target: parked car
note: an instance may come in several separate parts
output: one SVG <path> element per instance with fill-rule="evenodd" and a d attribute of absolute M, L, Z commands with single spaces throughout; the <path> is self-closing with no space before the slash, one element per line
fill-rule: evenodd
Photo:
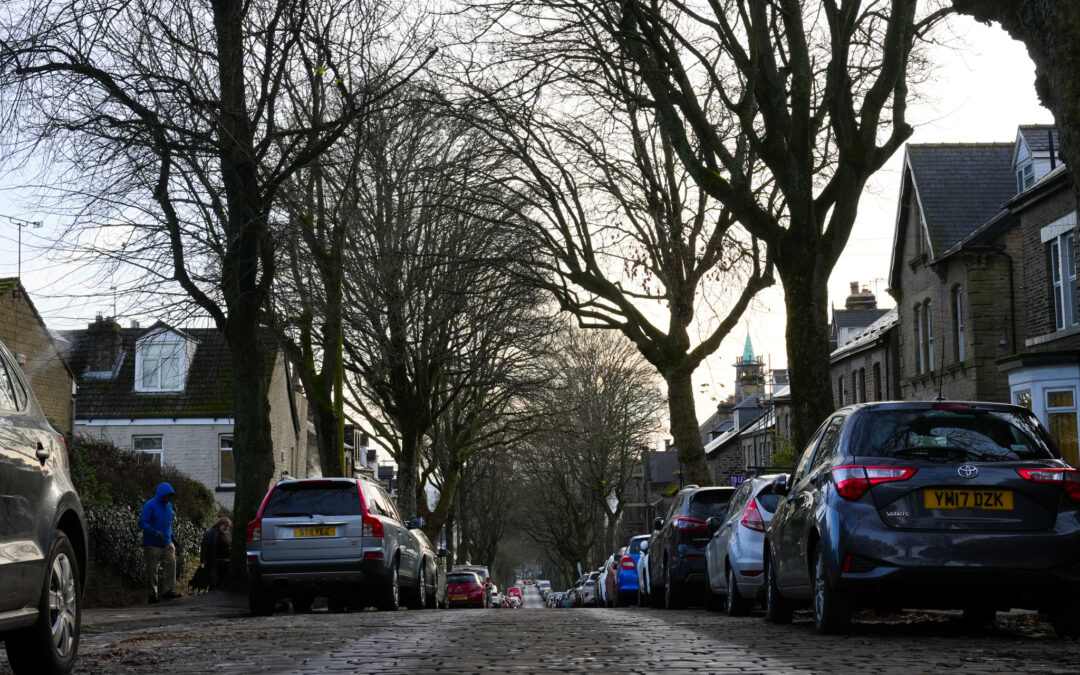
<path fill-rule="evenodd" d="M 628 606 L 638 602 L 639 592 L 639 576 L 638 564 L 644 552 L 640 546 L 649 539 L 649 535 L 636 535 L 630 539 L 628 545 L 621 550 L 617 578 L 617 587 L 615 595 L 615 606 Z"/>
<path fill-rule="evenodd" d="M 649 597 L 651 606 L 675 609 L 685 606 L 688 590 L 692 588 L 704 590 L 706 586 L 706 571 L 704 550 L 711 537 L 706 522 L 708 518 L 723 515 L 736 489 L 731 487 L 700 487 L 693 485 L 681 489 L 673 500 L 666 518 L 657 518 L 654 525 L 658 531 L 651 536 L 648 547 L 649 554 L 647 571 L 650 591 Z"/>
<path fill-rule="evenodd" d="M 1080 472 L 1066 464 L 1033 414 L 1025 408 L 1001 404 L 958 402 L 897 402 L 854 405 L 837 411 L 822 424 L 804 450 L 791 477 L 778 477 L 773 488 L 783 495 L 765 536 L 766 616 L 773 623 L 789 622 L 793 605 L 809 601 L 818 633 L 842 632 L 848 627 L 852 608 L 869 603 L 921 608 L 959 608 L 970 623 L 981 625 L 993 620 L 996 610 L 1016 607 L 1046 610 L 1058 635 L 1080 635 L 1080 570 L 1076 552 L 1080 550 Z"/>
<path fill-rule="evenodd" d="M 11 666 L 15 673 L 65 673 L 71 671 L 78 652 L 81 626 L 81 597 L 87 561 L 85 515 L 71 480 L 65 440 L 50 426 L 24 373 L 7 347 L 0 343 L 0 524 L 0 638 L 5 644 Z"/>
<path fill-rule="evenodd" d="M 309 612 L 315 595 L 326 595 L 330 608 L 358 607 L 373 599 L 381 609 L 397 610 L 403 592 L 406 603 L 414 609 L 435 605 L 437 578 L 432 576 L 431 546 L 417 537 L 424 521 L 415 517 L 406 526 L 390 497 L 377 482 L 364 478 L 287 479 L 272 486 L 255 517 L 247 526 L 246 534 L 249 581 L 249 609 L 255 616 L 272 614 L 279 599 L 289 598 L 296 613 Z M 450 554 L 441 549 L 436 555 L 444 557 Z"/>
<path fill-rule="evenodd" d="M 579 587 L 578 594 L 580 607 L 595 607 L 600 605 L 600 597 L 599 584 L 600 572 L 595 571 L 588 574 L 583 584 Z"/>
<path fill-rule="evenodd" d="M 492 608 L 497 608 L 501 607 L 502 600 L 499 592 L 495 586 L 493 586 L 490 592 L 489 598 L 489 602 L 488 606 Z"/>
<path fill-rule="evenodd" d="M 780 497 L 773 488 L 775 474 L 747 479 L 734 494 L 723 517 L 708 519 L 707 524 L 713 535 L 706 547 L 706 564 L 708 580 L 706 603 L 710 610 L 720 609 L 720 598 L 724 598 L 723 607 L 730 616 L 742 616 L 748 613 L 763 591 L 763 549 L 766 530 Z"/>
<path fill-rule="evenodd" d="M 619 565 L 625 551 L 625 546 L 607 559 L 604 566 L 604 570 L 601 574 L 599 583 L 602 593 L 602 603 L 604 607 L 613 607 L 617 606 Z"/>
<path fill-rule="evenodd" d="M 506 596 L 511 599 L 516 599 L 520 605 L 523 600 L 521 588 L 517 587 L 512 587 L 507 590 Z"/>
<path fill-rule="evenodd" d="M 476 572 L 460 571 L 450 573 L 447 577 L 447 584 L 449 607 L 473 607 L 482 608 L 484 604 L 484 586 L 480 577 Z"/>

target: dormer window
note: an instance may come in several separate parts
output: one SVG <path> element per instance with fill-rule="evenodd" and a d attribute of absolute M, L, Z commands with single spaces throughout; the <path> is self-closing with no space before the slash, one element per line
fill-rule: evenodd
<path fill-rule="evenodd" d="M 1034 163 L 1028 162 L 1016 170 L 1017 194 L 1021 193 L 1030 187 L 1035 182 L 1034 167 Z"/>
<path fill-rule="evenodd" d="M 140 392 L 162 392 L 183 390 L 189 357 L 186 341 L 182 335 L 169 331 L 160 331 L 145 336 L 136 343 L 136 360 L 135 391 Z"/>

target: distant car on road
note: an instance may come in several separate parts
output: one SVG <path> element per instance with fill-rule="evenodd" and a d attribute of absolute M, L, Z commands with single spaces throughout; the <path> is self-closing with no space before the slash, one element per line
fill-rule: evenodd
<path fill-rule="evenodd" d="M 22 370 L 8 348 L 0 342 L 0 639 L 5 643 L 11 667 L 17 673 L 69 673 L 78 653 L 81 625 L 81 595 L 87 567 L 86 530 L 83 509 L 71 481 L 67 449 L 64 439 L 48 422 Z"/>
<path fill-rule="evenodd" d="M 1035 416 L 1025 408 L 995 403 L 936 401 L 861 404 L 840 409 L 823 422 L 802 453 L 793 475 L 776 479 L 774 489 L 782 495 L 765 537 L 766 617 L 772 623 L 790 623 L 794 604 L 809 603 L 818 633 L 836 633 L 848 629 L 852 608 L 867 604 L 963 609 L 965 620 L 977 627 L 992 622 L 998 609 L 1027 608 L 1046 611 L 1059 636 L 1080 635 L 1080 471 L 1066 463 Z"/>
<path fill-rule="evenodd" d="M 480 608 L 484 606 L 484 589 L 482 581 L 476 572 L 458 571 L 449 573 L 447 580 L 448 603 L 451 608 L 458 607 L 475 607 Z"/>

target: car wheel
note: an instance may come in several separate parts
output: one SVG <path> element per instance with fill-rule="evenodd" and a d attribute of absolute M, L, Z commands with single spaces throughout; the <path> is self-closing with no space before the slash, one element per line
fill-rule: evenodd
<path fill-rule="evenodd" d="M 81 589 L 77 560 L 69 540 L 63 532 L 57 530 L 50 554 L 46 575 L 38 605 L 38 616 L 35 624 L 5 635 L 5 642 L 12 669 L 16 673 L 68 673 L 72 668 L 79 645 L 81 614 Z"/>
<path fill-rule="evenodd" d="M 311 612 L 314 599 L 314 596 L 310 593 L 297 593 L 293 594 L 291 601 L 293 612 L 299 614 L 307 614 Z"/>
<path fill-rule="evenodd" d="M 672 579 L 669 566 L 665 562 L 664 573 L 664 604 L 665 608 L 671 610 L 683 608 L 684 602 L 683 584 L 676 582 Z"/>
<path fill-rule="evenodd" d="M 725 612 L 731 617 L 745 616 L 750 613 L 752 602 L 741 595 L 736 582 L 736 574 L 733 567 L 729 567 L 727 574 L 727 593 L 724 606 Z"/>
<path fill-rule="evenodd" d="M 779 592 L 775 569 L 770 558 L 766 558 L 765 564 L 766 588 L 766 619 L 769 623 L 780 624 L 787 624 L 792 622 L 793 614 L 792 605 L 790 601 L 782 596 Z"/>
<path fill-rule="evenodd" d="M 395 560 L 391 568 L 391 576 L 383 590 L 379 609 L 386 611 L 396 611 L 399 607 L 399 574 L 398 570 L 399 562 Z"/>
<path fill-rule="evenodd" d="M 426 565 L 425 561 L 421 561 L 417 581 L 410 600 L 408 604 L 409 609 L 418 610 L 423 609 L 427 607 L 427 592 Z"/>
<path fill-rule="evenodd" d="M 254 616 L 268 616 L 274 613 L 276 602 L 276 597 L 272 590 L 262 587 L 258 580 L 252 578 L 249 582 L 249 611 Z"/>
<path fill-rule="evenodd" d="M 837 590 L 829 580 L 825 562 L 825 547 L 820 545 L 815 548 L 812 600 L 812 608 L 816 633 L 823 635 L 843 633 L 850 627 L 851 616 L 851 609 L 849 600 L 842 592 Z"/>

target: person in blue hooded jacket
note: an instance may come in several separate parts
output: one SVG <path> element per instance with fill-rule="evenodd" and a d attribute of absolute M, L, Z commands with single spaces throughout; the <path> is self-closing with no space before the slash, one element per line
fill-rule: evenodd
<path fill-rule="evenodd" d="M 173 542 L 172 524 L 174 512 L 172 502 L 175 497 L 175 491 L 169 483 L 164 482 L 158 485 L 155 495 L 144 504 L 139 519 L 139 526 L 143 532 L 143 547 L 148 581 L 150 588 L 149 603 L 157 603 L 161 597 L 167 600 L 181 598 L 181 594 L 174 592 L 176 565 L 176 552 Z"/>

